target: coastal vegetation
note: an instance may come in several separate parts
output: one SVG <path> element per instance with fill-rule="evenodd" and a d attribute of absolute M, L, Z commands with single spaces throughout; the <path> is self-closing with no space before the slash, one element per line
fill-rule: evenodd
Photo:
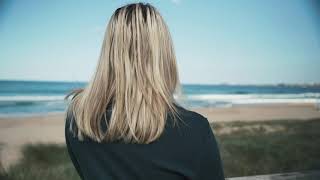
<path fill-rule="evenodd" d="M 239 121 L 235 122 L 226 122 L 212 123 L 211 125 L 219 145 L 226 177 L 233 177 L 263 174 L 292 172 L 310 170 L 320 170 L 320 119 L 314 119 L 312 120 L 286 120 L 270 121 L 248 122 Z M 7 169 L 0 168 L 0 179 L 17 180 L 38 180 L 42 179 L 51 180 L 80 180 L 70 160 L 65 146 L 57 144 L 30 144 L 23 147 L 23 157 L 18 163 Z"/>

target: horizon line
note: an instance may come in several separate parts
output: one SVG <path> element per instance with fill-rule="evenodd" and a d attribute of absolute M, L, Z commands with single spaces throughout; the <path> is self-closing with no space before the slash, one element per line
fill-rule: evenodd
<path fill-rule="evenodd" d="M 230 85 L 228 86 L 236 85 L 240 85 L 244 86 L 248 85 L 261 86 L 282 86 L 280 85 L 287 86 L 318 86 L 320 85 L 320 81 L 318 82 L 300 83 L 288 83 L 284 82 L 274 83 L 232 83 L 228 82 L 212 83 L 190 83 L 182 82 L 179 84 L 186 85 Z M 19 82 L 17 81 L 26 82 L 41 82 L 60 83 L 88 83 L 89 81 L 68 80 L 43 80 L 25 79 L 0 79 L 0 81 L 14 81 Z"/>

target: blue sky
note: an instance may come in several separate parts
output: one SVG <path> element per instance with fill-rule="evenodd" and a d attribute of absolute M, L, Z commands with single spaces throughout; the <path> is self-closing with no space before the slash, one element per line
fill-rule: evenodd
<path fill-rule="evenodd" d="M 320 82 L 320 23 L 319 4 L 314 1 L 290 0 L 275 0 L 261 1 L 255 0 L 222 1 L 160 0 L 158 1 L 142 1 L 149 2 L 159 9 L 169 27 L 174 43 L 177 58 L 180 77 L 182 83 L 213 84 L 222 83 L 251 84 L 289 83 L 307 83 Z M 73 0 L 67 1 L 20 1 L 1 1 L 0 6 L 0 79 L 37 80 L 64 81 L 86 81 L 91 78 L 98 60 L 104 32 L 108 21 L 114 10 L 118 7 L 127 3 L 137 1 L 77 1 Z"/>

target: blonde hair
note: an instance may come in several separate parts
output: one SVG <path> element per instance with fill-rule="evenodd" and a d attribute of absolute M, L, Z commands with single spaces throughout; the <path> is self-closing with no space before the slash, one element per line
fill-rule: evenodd
<path fill-rule="evenodd" d="M 76 134 L 81 140 L 85 134 L 98 142 L 105 141 L 115 141 L 121 139 L 127 142 L 140 143 L 147 144 L 159 138 L 164 130 L 168 113 L 172 113 L 175 125 L 180 118 L 173 95 L 176 90 L 178 96 L 181 89 L 177 68 L 176 59 L 171 37 L 167 26 L 158 11 L 150 4 L 135 3 L 126 5 L 116 10 L 111 17 L 106 30 L 99 60 L 95 73 L 93 77 L 84 89 L 76 90 L 69 94 L 66 98 L 67 100 L 69 96 L 74 95 L 66 113 L 73 113 L 78 130 Z M 110 121 L 105 118 L 107 108 L 111 103 L 112 109 Z M 101 123 L 105 123 L 107 130 L 105 133 L 102 129 Z M 75 128 L 70 128 L 73 132 Z"/>

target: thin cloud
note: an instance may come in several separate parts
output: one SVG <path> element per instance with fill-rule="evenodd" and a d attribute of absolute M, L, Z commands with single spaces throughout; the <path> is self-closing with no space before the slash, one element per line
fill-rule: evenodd
<path fill-rule="evenodd" d="M 171 0 L 172 3 L 177 4 L 177 5 L 181 3 L 181 0 Z"/>

